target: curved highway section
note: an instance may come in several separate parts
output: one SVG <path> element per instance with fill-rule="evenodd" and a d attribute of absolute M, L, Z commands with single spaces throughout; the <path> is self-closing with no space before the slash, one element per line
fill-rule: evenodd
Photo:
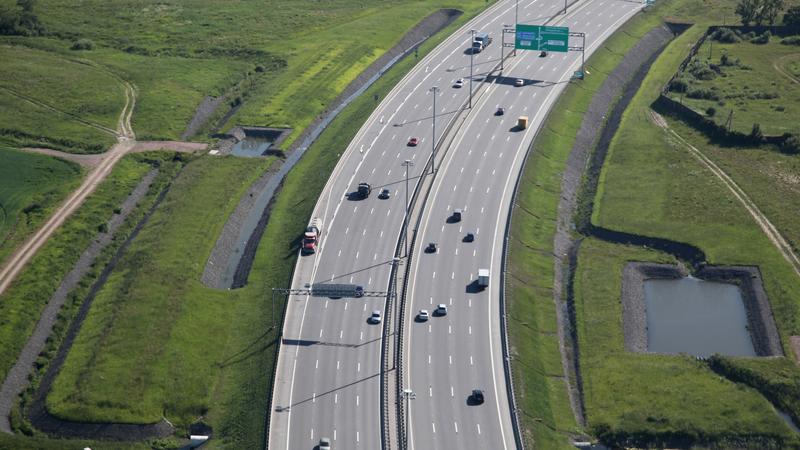
<path fill-rule="evenodd" d="M 387 96 L 359 131 L 342 156 L 317 203 L 313 216 L 321 220 L 321 242 L 316 254 L 298 258 L 291 288 L 303 289 L 313 283 L 326 282 L 359 284 L 369 291 L 388 291 L 392 259 L 400 234 L 404 213 L 405 159 L 414 162 L 409 172 L 410 183 L 415 183 L 431 152 L 432 85 L 440 88 L 436 103 L 437 129 L 444 129 L 468 99 L 469 82 L 459 89 L 451 88 L 455 80 L 469 76 L 469 57 L 465 52 L 471 38 L 470 29 L 499 28 L 503 20 L 513 20 L 515 1 L 508 0 L 497 3 L 453 34 L 417 64 Z M 293 294 L 288 301 L 270 414 L 269 447 L 273 449 L 313 449 L 322 436 L 331 439 L 334 448 L 381 449 L 380 364 L 382 325 L 370 325 L 367 320 L 372 311 L 384 309 L 385 298 L 372 297 L 332 299 Z M 474 70 L 478 72 L 497 65 L 500 55 L 499 41 L 474 56 Z M 352 200 L 350 195 L 361 181 L 372 184 L 373 194 L 364 200 Z M 379 199 L 377 193 L 384 188 L 390 191 L 389 199 Z M 407 145 L 411 137 L 419 138 L 416 146 Z"/>
<path fill-rule="evenodd" d="M 439 169 L 424 209 L 414 251 L 407 294 L 405 354 L 406 368 L 403 386 L 414 392 L 414 399 L 409 401 L 409 449 L 515 448 L 503 363 L 499 305 L 504 235 L 513 188 L 527 149 L 549 110 L 580 63 L 580 53 L 553 53 L 541 58 L 538 52 L 521 52 L 507 60 L 502 77 L 490 77 L 482 88 L 487 89 L 473 106 L 465 123 L 455 131 L 456 135 Z M 587 56 L 613 32 L 642 7 L 641 3 L 618 0 L 580 1 L 570 8 L 570 12 L 547 21 L 547 25 L 568 26 L 573 31 L 586 33 Z M 547 6 L 543 0 L 520 5 L 520 23 L 543 24 L 542 20 L 530 20 L 529 12 Z M 477 283 L 479 269 L 490 269 L 489 287 L 481 290 Z M 517 118 L 524 115 L 531 119 L 526 130 L 515 129 Z M 476 404 L 471 395 L 473 389 L 483 390 L 484 404 Z M 426 321 L 412 320 L 424 308 L 432 316 Z M 429 242 L 439 244 L 435 254 L 423 251 Z M 447 306 L 446 315 L 432 315 L 439 304 Z M 500 32 L 499 25 L 494 24 L 484 30 L 496 36 Z M 453 222 L 453 211 L 462 209 L 462 220 Z M 465 239 L 467 232 L 476 236 L 472 243 Z M 499 105 L 505 109 L 503 116 L 496 113 Z M 524 80 L 524 86 L 515 85 L 518 78 Z M 580 45 L 580 40 L 571 40 L 571 45 Z"/>

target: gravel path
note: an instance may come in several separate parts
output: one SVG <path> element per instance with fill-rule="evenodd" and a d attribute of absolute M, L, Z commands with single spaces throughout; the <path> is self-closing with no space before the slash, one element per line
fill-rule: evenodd
<path fill-rule="evenodd" d="M 561 197 L 558 208 L 557 229 L 554 239 L 555 273 L 553 292 L 559 324 L 559 339 L 566 380 L 577 380 L 576 385 L 569 385 L 570 400 L 577 422 L 585 426 L 584 411 L 580 391 L 581 380 L 578 363 L 579 351 L 576 345 L 575 328 L 569 319 L 572 300 L 565 290 L 569 282 L 570 254 L 576 253 L 576 242 L 572 234 L 575 227 L 573 217 L 576 210 L 578 193 L 582 178 L 587 169 L 589 157 L 604 127 L 606 115 L 621 93 L 626 93 L 631 98 L 641 83 L 632 82 L 638 72 L 643 79 L 643 72 L 673 37 L 673 33 L 665 26 L 659 26 L 648 33 L 629 51 L 595 94 L 591 103 L 586 111 L 571 152 L 562 178 Z"/>
<path fill-rule="evenodd" d="M 9 422 L 9 414 L 18 396 L 29 384 L 28 378 L 32 371 L 34 362 L 42 351 L 56 321 L 59 313 L 68 295 L 77 285 L 90 269 L 96 258 L 111 242 L 114 235 L 136 205 L 147 192 L 159 170 L 153 169 L 145 176 L 122 204 L 120 213 L 114 215 L 108 222 L 108 231 L 104 233 L 99 233 L 80 257 L 78 261 L 73 268 L 64 278 L 61 283 L 48 302 L 32 334 L 23 348 L 17 361 L 7 375 L 0 390 L 0 431 L 12 433 Z"/>
<path fill-rule="evenodd" d="M 312 143 L 343 108 L 389 68 L 416 46 L 451 23 L 461 15 L 461 11 L 450 9 L 442 9 L 428 16 L 402 37 L 398 43 L 358 75 L 329 106 L 329 109 L 315 119 L 298 137 L 285 153 L 290 156 L 284 161 L 277 162 L 249 188 L 226 223 L 206 264 L 201 280 L 207 286 L 220 289 L 243 286 L 246 282 L 255 253 L 268 220 L 272 199 L 279 191 L 283 175 Z M 245 224 L 256 223 L 254 230 L 245 230 Z M 256 203 L 267 205 L 259 210 L 254 210 Z M 259 202 L 265 194 L 269 196 L 269 202 Z M 243 247 L 241 237 L 243 233 L 248 234 Z M 258 220 L 250 220 L 253 214 L 258 214 Z M 231 258 L 238 252 L 239 258 Z M 289 167 L 281 167 L 289 163 Z"/>

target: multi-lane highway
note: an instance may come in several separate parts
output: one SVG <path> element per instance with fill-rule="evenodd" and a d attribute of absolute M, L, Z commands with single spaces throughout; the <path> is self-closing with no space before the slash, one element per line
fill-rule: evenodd
<path fill-rule="evenodd" d="M 306 284 L 326 281 L 361 284 L 368 290 L 386 291 L 393 257 L 404 213 L 404 160 L 416 162 L 409 174 L 413 182 L 422 170 L 431 148 L 432 86 L 437 85 L 441 88 L 437 101 L 438 123 L 441 130 L 468 98 L 468 84 L 459 90 L 450 88 L 454 81 L 465 75 L 464 52 L 470 38 L 469 29 L 483 27 L 491 23 L 500 24 L 500 13 L 508 14 L 515 5 L 503 0 L 449 38 L 423 59 L 390 93 L 373 113 L 343 154 L 315 208 L 314 216 L 322 219 L 321 245 L 315 255 L 299 258 L 291 286 L 302 289 Z M 272 449 L 312 448 L 322 436 L 332 438 L 335 447 L 376 449 L 381 447 L 380 398 L 380 354 L 382 325 L 369 325 L 367 319 L 372 310 L 383 310 L 384 298 L 372 298 L 329 300 L 305 296 L 293 296 L 289 299 L 272 403 L 269 444 Z M 478 70 L 499 60 L 499 45 L 495 44 L 473 58 Z M 350 201 L 348 196 L 362 180 L 371 183 L 375 192 L 366 200 Z M 382 201 L 375 194 L 384 187 L 391 190 L 390 198 Z M 409 137 L 419 137 L 416 147 L 407 146 Z"/>
<path fill-rule="evenodd" d="M 410 449 L 515 448 L 504 376 L 500 328 L 499 293 L 504 233 L 514 183 L 528 147 L 550 108 L 574 71 L 579 68 L 580 55 L 552 53 L 544 58 L 533 52 L 521 52 L 508 61 L 502 77 L 490 78 L 488 89 L 475 104 L 463 126 L 459 127 L 432 187 L 432 192 L 425 205 L 413 259 L 407 298 L 407 315 L 414 317 L 421 308 L 432 312 L 440 302 L 447 306 L 447 314 L 422 322 L 409 320 L 406 332 L 406 378 L 403 385 L 416 393 L 410 404 Z M 587 55 L 640 8 L 641 4 L 616 0 L 578 2 L 567 15 L 548 21 L 548 25 L 568 26 L 571 31 L 586 32 Z M 491 269 L 489 289 L 476 289 L 479 268 Z M 473 388 L 484 391 L 485 404 L 475 406 L 469 397 Z M 520 115 L 530 116 L 531 122 L 526 131 L 514 129 Z M 422 249 L 430 242 L 439 244 L 436 254 L 425 254 Z M 461 222 L 448 221 L 456 208 L 463 210 Z M 542 0 L 523 9 L 520 22 L 526 24 L 527 11 Z M 469 231 L 475 235 L 474 242 L 465 242 L 464 237 Z M 514 86 L 517 78 L 524 79 L 524 86 Z M 504 107 L 504 115 L 497 115 L 498 106 Z"/>
<path fill-rule="evenodd" d="M 438 171 L 417 242 L 440 241 L 440 253 L 432 255 L 418 253 L 411 274 L 409 310 L 444 302 L 452 306 L 449 315 L 421 324 L 409 323 L 406 360 L 408 378 L 402 381 L 418 393 L 411 410 L 412 444 L 417 448 L 496 448 L 513 446 L 500 352 L 497 301 L 503 226 L 514 176 L 536 128 L 563 85 L 549 83 L 565 80 L 574 68 L 575 54 L 538 59 L 534 54 L 522 52 L 508 61 L 505 75 L 529 80 L 521 89 L 494 81 L 467 114 L 467 123 L 452 131 L 458 134 Z M 443 130 L 468 100 L 471 29 L 489 32 L 496 40 L 483 52 L 473 55 L 475 75 L 485 74 L 499 62 L 501 25 L 514 22 L 515 1 L 505 0 L 494 5 L 452 35 L 427 56 L 392 90 L 364 125 L 343 154 L 315 208 L 314 216 L 322 219 L 321 243 L 315 255 L 298 258 L 292 285 L 294 289 L 320 282 L 353 283 L 373 291 L 387 291 L 392 258 L 400 235 L 404 211 L 405 159 L 416 163 L 410 170 L 412 189 L 431 151 L 432 86 L 439 86 L 436 102 L 437 130 Z M 302 295 L 289 298 L 273 396 L 268 445 L 274 449 L 313 448 L 322 436 L 332 439 L 334 448 L 381 448 L 380 365 L 382 326 L 366 321 L 373 310 L 383 310 L 385 299 L 376 297 L 329 299 Z M 578 2 L 565 23 L 587 33 L 587 45 L 596 44 L 639 7 L 637 3 L 608 0 Z M 520 23 L 542 23 L 557 14 L 563 3 L 551 0 L 519 1 Z M 491 289 L 470 295 L 464 291 L 479 267 L 493 269 Z M 477 386 L 487 392 L 486 403 L 479 407 L 466 406 L 466 394 Z M 532 124 L 528 131 L 511 133 L 512 120 L 522 113 L 531 117 Z M 372 184 L 373 194 L 365 200 L 354 200 L 350 195 L 363 180 Z M 455 206 L 466 209 L 461 224 L 444 224 L 445 217 Z M 468 229 L 476 233 L 476 242 L 469 244 L 459 241 Z M 506 116 L 492 116 L 498 103 L 506 106 Z M 377 193 L 384 188 L 391 190 L 389 199 L 379 199 Z M 452 87 L 458 77 L 466 79 L 463 88 Z M 416 146 L 407 145 L 410 136 L 420 139 Z"/>

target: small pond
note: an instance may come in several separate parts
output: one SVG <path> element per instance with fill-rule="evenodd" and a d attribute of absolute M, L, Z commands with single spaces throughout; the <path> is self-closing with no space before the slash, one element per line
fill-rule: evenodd
<path fill-rule="evenodd" d="M 749 332 L 747 316 L 739 287 L 734 284 L 706 281 L 690 277 L 678 279 L 652 279 L 644 281 L 647 322 L 647 348 L 649 352 L 666 353 L 685 353 L 696 356 L 707 357 L 715 353 L 734 356 L 756 356 Z"/>
<path fill-rule="evenodd" d="M 234 145 L 231 152 L 233 155 L 243 157 L 256 157 L 264 155 L 266 151 L 270 148 L 274 140 L 266 137 L 247 136 L 245 139 L 241 140 Z"/>

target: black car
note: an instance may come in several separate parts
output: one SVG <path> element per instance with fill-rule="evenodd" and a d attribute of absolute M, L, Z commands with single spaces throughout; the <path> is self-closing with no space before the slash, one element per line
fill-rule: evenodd
<path fill-rule="evenodd" d="M 431 241 L 425 249 L 426 254 L 427 253 L 435 253 L 437 250 L 437 244 L 433 242 L 432 243 Z"/>
<path fill-rule="evenodd" d="M 382 189 L 378 197 L 381 199 L 388 199 L 390 196 L 390 191 L 387 189 Z"/>
<path fill-rule="evenodd" d="M 502 107 L 498 107 L 496 110 L 495 114 L 496 116 L 500 116 L 504 115 L 504 108 Z"/>
<path fill-rule="evenodd" d="M 539 57 L 546 57 L 548 54 L 548 52 L 544 50 L 540 52 Z"/>
<path fill-rule="evenodd" d="M 473 242 L 475 238 L 474 234 L 470 232 L 469 232 L 464 236 L 463 241 L 466 242 Z"/>
<path fill-rule="evenodd" d="M 484 395 L 481 389 L 474 389 L 471 395 L 471 399 L 474 404 L 482 404 L 484 401 Z"/>

